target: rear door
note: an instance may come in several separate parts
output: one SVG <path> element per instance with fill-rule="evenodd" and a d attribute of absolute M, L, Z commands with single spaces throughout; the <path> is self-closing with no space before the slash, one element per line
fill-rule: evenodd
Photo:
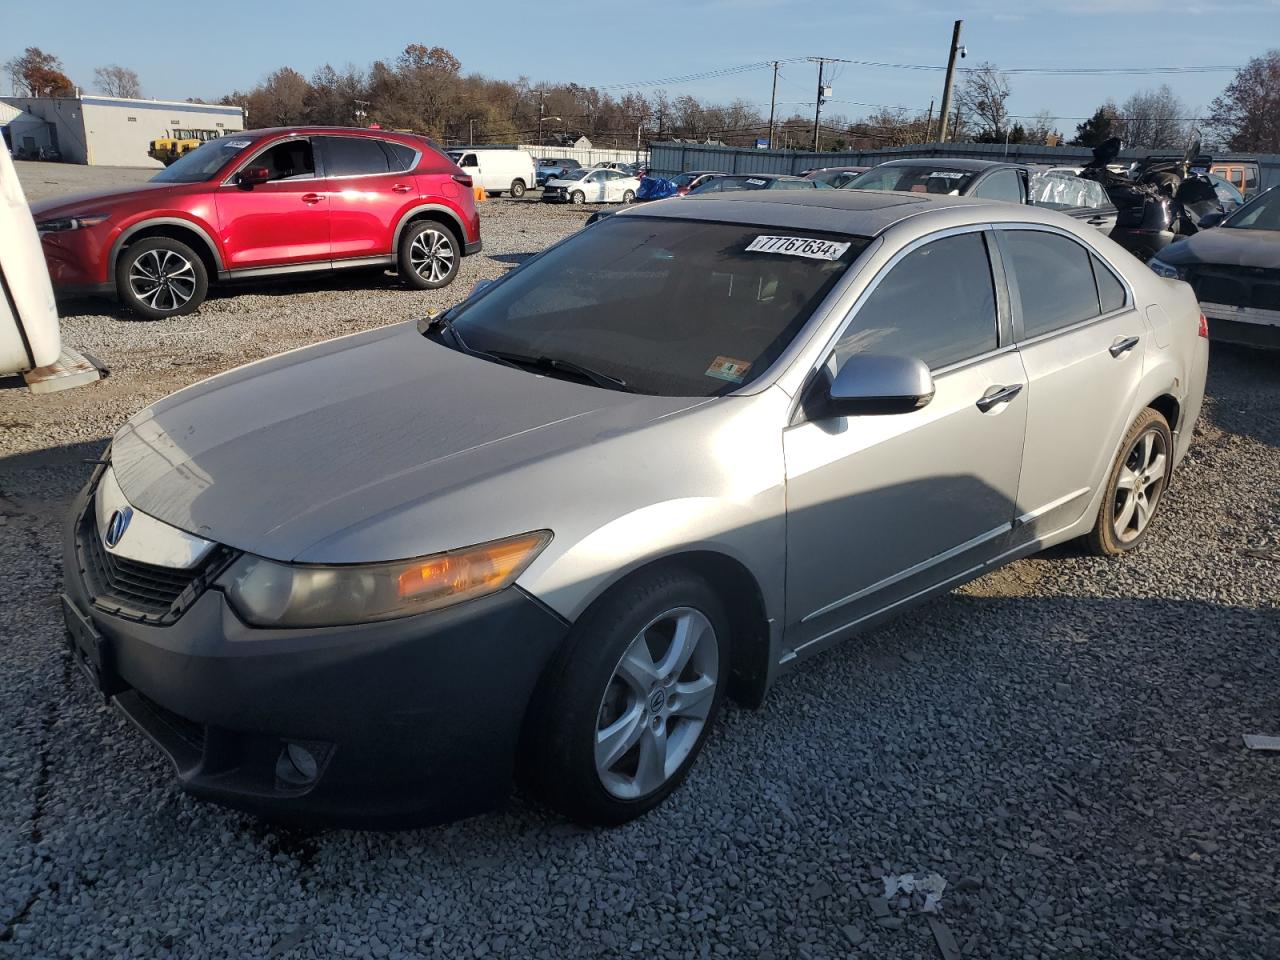
<path fill-rule="evenodd" d="M 1015 337 L 1029 383 L 1026 441 L 1018 493 L 1019 524 L 1015 542 L 1023 543 L 1051 534 L 1080 520 L 1104 478 L 1127 424 L 1142 372 L 1148 332 L 1144 319 L 1134 308 L 1132 295 L 1116 273 L 1074 237 L 1048 227 L 1006 227 L 997 231 L 1010 293 Z"/>
<path fill-rule="evenodd" d="M 979 180 L 969 194 L 974 197 L 1024 205 L 1027 201 L 1027 192 L 1025 178 L 1019 171 L 1009 168 L 1002 168 L 986 175 Z"/>
<path fill-rule="evenodd" d="M 215 194 L 220 236 L 229 270 L 252 270 L 283 266 L 327 263 L 330 256 L 330 209 L 328 185 L 320 174 L 311 137 L 289 137 L 270 144 L 241 165 Z M 248 166 L 264 166 L 270 171 L 267 183 L 249 186 L 238 182 L 238 172 Z"/>
<path fill-rule="evenodd" d="M 936 394 L 926 407 L 907 414 L 817 419 L 799 418 L 783 435 L 787 482 L 787 634 L 793 650 L 822 643 L 881 610 L 968 573 L 1006 548 L 1015 508 L 1027 407 L 1022 366 L 1001 317 L 1003 283 L 995 284 L 986 230 L 975 228 L 917 242 L 886 268 L 858 306 L 816 377 L 834 376 L 850 354 L 870 352 L 916 357 L 931 366 Z"/>
<path fill-rule="evenodd" d="M 418 154 L 392 150 L 376 138 L 361 136 L 316 136 L 330 190 L 332 259 L 340 261 L 390 255 L 394 229 L 401 216 L 416 203 L 419 195 L 412 169 Z"/>

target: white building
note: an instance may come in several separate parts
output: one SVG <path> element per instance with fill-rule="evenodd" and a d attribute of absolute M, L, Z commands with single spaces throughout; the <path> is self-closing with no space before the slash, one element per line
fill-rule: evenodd
<path fill-rule="evenodd" d="M 8 148 L 33 153 L 40 145 L 56 148 L 65 162 L 110 166 L 159 167 L 163 166 L 147 154 L 151 142 L 175 129 L 215 130 L 221 133 L 244 130 L 242 107 L 83 95 L 75 97 L 49 98 L 0 97 L 0 131 Z"/>

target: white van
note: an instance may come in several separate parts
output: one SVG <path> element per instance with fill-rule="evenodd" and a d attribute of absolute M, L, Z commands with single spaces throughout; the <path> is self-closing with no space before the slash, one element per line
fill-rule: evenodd
<path fill-rule="evenodd" d="M 446 151 L 451 159 L 467 174 L 490 195 L 499 196 L 507 191 L 515 198 L 522 197 L 527 189 L 534 187 L 536 183 L 534 159 L 527 151 L 514 149 L 457 148 Z"/>
<path fill-rule="evenodd" d="M 0 143 L 0 376 L 24 373 L 54 364 L 61 352 L 60 332 L 54 297 L 40 240 L 8 151 Z"/>

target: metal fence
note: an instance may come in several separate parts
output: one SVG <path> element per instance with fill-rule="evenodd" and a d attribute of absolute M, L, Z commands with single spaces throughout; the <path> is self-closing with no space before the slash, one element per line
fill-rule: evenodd
<path fill-rule="evenodd" d="M 521 145 L 520 149 L 528 151 L 535 159 L 547 157 L 559 159 L 575 159 L 586 168 L 601 162 L 637 163 L 637 158 L 643 163 L 648 161 L 648 152 L 643 150 L 638 153 L 635 149 L 578 148 L 553 146 Z"/>
<path fill-rule="evenodd" d="M 741 174 L 773 173 L 797 174 L 814 167 L 847 166 L 872 166 L 892 159 L 922 157 L 958 157 L 1080 167 L 1091 159 L 1091 150 L 1080 147 L 1052 147 L 1024 144 L 935 143 L 872 150 L 818 153 L 715 146 L 683 143 L 657 143 L 650 146 L 653 173 L 668 176 L 691 170 L 710 170 Z M 1260 184 L 1263 189 L 1280 184 L 1280 154 L 1255 154 L 1213 153 L 1214 160 L 1248 159 L 1258 161 L 1260 169 Z M 1149 150 L 1126 150 L 1121 152 L 1119 162 L 1141 158 L 1150 154 Z"/>

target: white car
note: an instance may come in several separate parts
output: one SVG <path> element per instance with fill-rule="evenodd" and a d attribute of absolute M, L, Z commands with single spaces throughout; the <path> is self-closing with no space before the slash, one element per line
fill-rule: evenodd
<path fill-rule="evenodd" d="M 562 177 L 549 180 L 545 186 L 542 199 L 546 202 L 567 202 L 575 204 L 589 203 L 633 203 L 640 185 L 639 180 L 620 171 L 609 169 L 588 169 L 569 172 Z"/>
<path fill-rule="evenodd" d="M 55 363 L 61 353 L 60 334 L 54 297 L 41 244 L 30 211 L 7 150 L 0 147 L 0 376 L 22 373 Z"/>

